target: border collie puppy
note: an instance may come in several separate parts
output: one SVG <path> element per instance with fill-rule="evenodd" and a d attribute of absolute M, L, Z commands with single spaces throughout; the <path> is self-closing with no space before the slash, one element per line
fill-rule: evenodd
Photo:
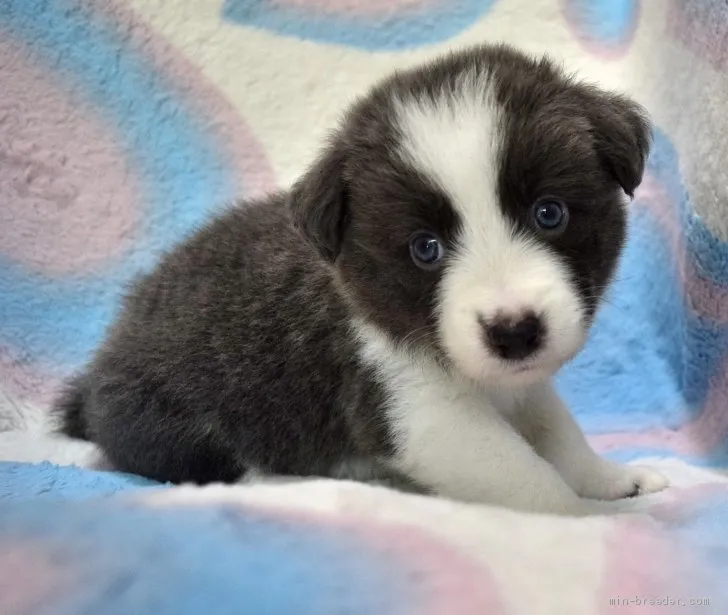
<path fill-rule="evenodd" d="M 167 255 L 153 272 L 138 280 L 125 300 L 121 314 L 83 374 L 74 379 L 57 404 L 65 434 L 95 441 L 115 468 L 168 482 L 235 481 L 249 473 L 296 476 L 339 476 L 349 468 L 372 467 L 372 474 L 459 500 L 492 503 L 523 510 L 579 515 L 601 511 L 603 502 L 662 489 L 668 482 L 652 469 L 608 463 L 593 452 L 550 381 L 555 372 L 581 349 L 625 240 L 627 201 L 641 180 L 652 133 L 642 109 L 628 99 L 573 80 L 546 59 L 532 59 L 506 46 L 479 46 L 388 78 L 353 105 L 316 161 L 290 191 L 231 208 Z"/>

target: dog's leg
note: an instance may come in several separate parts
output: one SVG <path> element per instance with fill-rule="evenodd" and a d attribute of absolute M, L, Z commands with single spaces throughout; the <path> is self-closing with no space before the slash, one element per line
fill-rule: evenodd
<path fill-rule="evenodd" d="M 358 458 L 351 457 L 331 465 L 325 465 L 313 470 L 307 475 L 284 475 L 267 473 L 252 469 L 247 471 L 237 483 L 244 484 L 266 483 L 271 484 L 293 484 L 319 478 L 328 478 L 352 481 L 387 487 L 402 492 L 423 495 L 431 495 L 431 491 L 425 487 L 414 482 L 411 478 L 372 459 L 362 457 Z"/>
<path fill-rule="evenodd" d="M 582 497 L 603 500 L 612 500 L 660 491 L 668 486 L 668 480 L 660 473 L 650 468 L 636 465 L 624 465 L 611 462 L 600 457 L 593 451 L 569 410 L 551 384 L 547 383 L 542 387 L 537 387 L 514 419 L 514 423 L 532 445 L 537 453 L 552 464 L 574 491 Z"/>
<path fill-rule="evenodd" d="M 608 503 L 579 497 L 552 465 L 537 454 L 529 443 L 493 408 L 470 405 L 464 408 L 455 403 L 448 408 L 443 405 L 443 411 L 429 415 L 429 421 L 420 416 L 407 424 L 398 425 L 398 453 L 392 461 L 393 466 L 419 484 L 426 485 L 439 495 L 465 501 L 494 504 L 518 510 L 579 516 L 594 514 L 605 514 L 619 511 Z"/>
<path fill-rule="evenodd" d="M 372 459 L 358 457 L 346 459 L 328 469 L 325 475 L 341 480 L 348 480 L 389 487 L 401 492 L 425 495 L 431 493 L 429 489 L 419 484 L 404 474 L 388 467 L 382 463 Z"/>

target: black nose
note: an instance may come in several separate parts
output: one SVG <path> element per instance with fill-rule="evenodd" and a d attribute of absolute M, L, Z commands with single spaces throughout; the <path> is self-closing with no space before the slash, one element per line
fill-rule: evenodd
<path fill-rule="evenodd" d="M 527 315 L 518 320 L 498 319 L 491 322 L 482 322 L 485 333 L 485 340 L 489 348 L 501 358 L 511 360 L 521 360 L 534 353 L 541 346 L 544 330 L 541 319 L 534 315 Z"/>

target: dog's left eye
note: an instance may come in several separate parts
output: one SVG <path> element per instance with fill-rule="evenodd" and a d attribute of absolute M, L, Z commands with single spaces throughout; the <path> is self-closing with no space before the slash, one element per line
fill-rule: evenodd
<path fill-rule="evenodd" d="M 551 198 L 546 198 L 538 201 L 534 204 L 533 211 L 534 220 L 537 226 L 542 230 L 551 232 L 563 230 L 568 222 L 568 210 L 563 202 L 557 199 Z"/>
<path fill-rule="evenodd" d="M 419 266 L 423 268 L 431 268 L 437 265 L 444 255 L 444 250 L 438 237 L 433 234 L 424 232 L 416 235 L 410 240 L 410 253 L 414 262 Z"/>

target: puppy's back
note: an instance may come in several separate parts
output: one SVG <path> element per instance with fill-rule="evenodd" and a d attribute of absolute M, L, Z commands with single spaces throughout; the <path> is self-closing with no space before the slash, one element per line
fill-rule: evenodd
<path fill-rule="evenodd" d="M 353 355 L 346 311 L 334 288 L 329 270 L 291 227 L 280 196 L 228 211 L 165 257 L 152 273 L 142 277 L 125 299 L 120 316 L 85 373 L 73 381 L 58 405 L 65 433 L 97 442 L 118 469 L 174 482 L 192 481 L 235 480 L 249 467 L 283 473 L 298 473 L 325 456 L 341 457 L 348 443 L 343 417 L 338 406 L 345 371 L 353 368 L 347 358 Z"/>

